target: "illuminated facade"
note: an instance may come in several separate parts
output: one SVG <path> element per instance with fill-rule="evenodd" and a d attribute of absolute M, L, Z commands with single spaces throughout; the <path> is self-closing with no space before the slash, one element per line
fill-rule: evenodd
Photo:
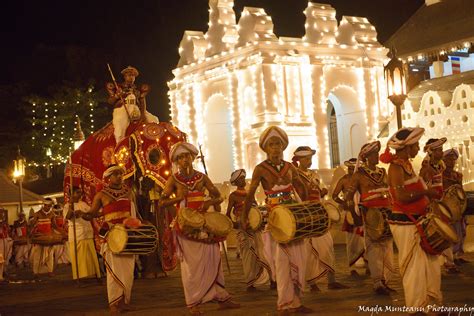
<path fill-rule="evenodd" d="M 245 7 L 237 24 L 232 0 L 209 0 L 209 27 L 207 32 L 185 31 L 179 48 L 180 60 L 174 72 L 174 79 L 168 83 L 172 122 L 189 135 L 189 142 L 201 144 L 211 178 L 217 182 L 227 181 L 233 169 L 243 168 L 250 172 L 265 156 L 258 146 L 258 137 L 268 125 L 279 125 L 288 133 L 290 140 L 289 148 L 285 151 L 286 159 L 290 159 L 295 148 L 301 145 L 308 145 L 317 149 L 313 164 L 314 168 L 327 169 L 332 168 L 357 155 L 361 146 L 377 136 L 391 114 L 388 109 L 383 74 L 383 65 L 387 51 L 376 39 L 376 31 L 366 18 L 343 16 L 338 24 L 335 9 L 329 5 L 309 2 L 304 12 L 306 17 L 305 34 L 302 38 L 277 37 L 273 31 L 273 21 L 262 8 Z"/>
<path fill-rule="evenodd" d="M 393 34 L 385 45 L 396 48 L 398 57 L 405 61 L 408 72 L 408 97 L 402 109 L 403 126 L 419 126 L 425 128 L 425 135 L 420 141 L 422 147 L 429 138 L 448 137 L 443 149 L 457 148 L 460 154 L 457 170 L 463 173 L 464 190 L 474 190 L 474 121 L 474 18 L 474 3 L 461 0 L 426 0 L 416 13 Z M 390 121 L 389 135 L 396 131 L 396 120 L 394 116 Z M 421 151 L 415 162 L 418 168 L 424 155 Z"/>

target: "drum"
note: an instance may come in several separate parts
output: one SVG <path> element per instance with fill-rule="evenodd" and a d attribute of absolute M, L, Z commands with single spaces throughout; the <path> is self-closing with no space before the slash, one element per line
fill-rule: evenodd
<path fill-rule="evenodd" d="M 435 215 L 431 215 L 422 222 L 422 228 L 425 239 L 422 235 L 422 238 L 420 244 L 424 251 L 429 254 L 433 255 L 437 255 L 441 254 L 444 250 L 452 246 L 452 244 L 458 242 L 458 237 L 455 231 L 449 224 L 444 221 L 439 217 Z"/>
<path fill-rule="evenodd" d="M 35 234 L 31 236 L 31 243 L 46 246 L 50 246 L 63 243 L 63 235 L 58 233 L 53 233 L 51 234 Z"/>
<path fill-rule="evenodd" d="M 148 225 L 144 224 L 137 228 L 129 228 L 121 224 L 115 224 L 109 231 L 106 236 L 108 247 L 114 254 L 133 255 L 145 255 L 154 252 L 158 244 L 158 233 L 156 227 L 152 225 Z"/>
<path fill-rule="evenodd" d="M 260 229 L 264 228 L 267 223 L 268 215 L 268 210 L 267 206 L 253 206 L 249 211 L 248 218 L 249 226 L 250 230 L 256 231 Z"/>
<path fill-rule="evenodd" d="M 462 186 L 458 185 L 453 185 L 446 190 L 442 199 L 442 203 L 448 208 L 451 215 L 452 222 L 459 221 L 462 217 L 463 214 L 466 209 L 467 203 L 467 198 Z"/>
<path fill-rule="evenodd" d="M 215 242 L 223 241 L 232 230 L 233 228 L 233 224 L 231 220 L 226 216 L 218 212 L 208 212 L 204 214 L 205 223 L 204 226 L 205 230 L 209 233 L 209 238 Z"/>
<path fill-rule="evenodd" d="M 429 206 L 429 212 L 439 217 L 444 221 L 448 223 L 452 222 L 452 215 L 449 208 L 442 202 L 434 200 L 433 202 L 432 200 Z"/>
<path fill-rule="evenodd" d="M 373 241 L 381 241 L 392 237 L 392 235 L 387 219 L 390 211 L 385 208 L 368 208 L 365 215 L 365 231 L 370 239 Z"/>
<path fill-rule="evenodd" d="M 178 213 L 177 220 L 179 229 L 183 234 L 187 236 L 194 235 L 202 230 L 205 222 L 204 216 L 199 212 L 190 208 L 181 208 Z"/>
<path fill-rule="evenodd" d="M 339 203 L 338 205 L 335 201 L 329 200 L 327 201 L 323 201 L 321 202 L 323 206 L 326 210 L 328 214 L 329 220 L 330 218 L 331 223 L 339 223 L 341 220 L 341 213 L 339 209 Z"/>
<path fill-rule="evenodd" d="M 271 234 L 276 241 L 280 243 L 287 243 L 291 241 L 311 237 L 318 237 L 323 235 L 328 231 L 330 222 L 328 214 L 321 203 L 315 202 L 305 202 L 303 203 L 278 205 L 271 210 L 269 214 L 268 222 Z"/>

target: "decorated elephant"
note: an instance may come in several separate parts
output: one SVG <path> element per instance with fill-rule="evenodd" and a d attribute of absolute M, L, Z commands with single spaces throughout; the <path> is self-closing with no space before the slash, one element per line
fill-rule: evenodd
<path fill-rule="evenodd" d="M 146 123 L 140 122 L 130 124 L 127 129 L 126 136 L 116 145 L 114 134 L 114 129 L 111 122 L 93 134 L 76 150 L 72 153 L 70 161 L 66 165 L 64 184 L 65 203 L 69 202 L 71 185 L 82 187 L 84 194 L 83 200 L 91 206 L 94 196 L 103 186 L 102 174 L 110 164 L 118 164 L 125 168 L 124 183 L 133 190 L 139 215 L 143 220 L 151 222 L 157 226 L 160 238 L 160 246 L 158 252 L 158 257 L 148 256 L 144 262 L 145 266 L 144 270 L 156 274 L 157 260 L 159 259 L 163 271 L 169 271 L 174 269 L 176 265 L 176 259 L 171 231 L 169 225 L 174 217 L 173 209 L 158 210 L 158 195 L 164 187 L 167 179 L 172 173 L 172 167 L 169 157 L 169 152 L 172 145 L 178 142 L 186 140 L 186 135 L 170 123 L 165 122 L 157 123 Z M 96 230 L 101 226 L 100 217 L 93 225 Z M 96 247 L 103 241 L 96 233 Z"/>

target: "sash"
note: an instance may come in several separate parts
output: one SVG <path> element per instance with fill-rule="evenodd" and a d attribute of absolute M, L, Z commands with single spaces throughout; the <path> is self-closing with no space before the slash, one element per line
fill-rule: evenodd
<path fill-rule="evenodd" d="M 390 186 L 390 192 L 392 200 L 392 212 L 396 212 L 401 213 L 413 215 L 426 215 L 426 210 L 430 202 L 429 198 L 425 196 L 420 198 L 415 201 L 407 203 L 403 203 L 395 198 L 395 188 Z M 411 179 L 406 181 L 404 185 L 406 191 L 413 192 L 420 192 L 426 189 L 426 185 L 422 178 L 419 177 L 415 177 Z"/>
<path fill-rule="evenodd" d="M 114 201 L 103 207 L 103 213 L 105 221 L 113 224 L 122 223 L 125 218 L 131 217 L 131 201 L 128 199 L 120 199 L 115 201 Z"/>

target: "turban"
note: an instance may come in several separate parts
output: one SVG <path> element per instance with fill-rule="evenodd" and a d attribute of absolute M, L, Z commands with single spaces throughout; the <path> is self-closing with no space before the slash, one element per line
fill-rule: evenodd
<path fill-rule="evenodd" d="M 443 152 L 443 157 L 454 156 L 456 160 L 457 158 L 458 160 L 459 154 L 459 153 L 457 149 L 456 148 L 453 148 L 449 149 Z"/>
<path fill-rule="evenodd" d="M 379 152 L 381 148 L 381 144 L 380 141 L 373 141 L 375 142 L 371 142 L 364 145 L 362 147 L 359 154 L 359 159 L 363 159 L 364 158 L 369 154 L 373 152 Z"/>
<path fill-rule="evenodd" d="M 387 146 L 390 148 L 397 150 L 405 148 L 407 145 L 411 145 L 417 143 L 420 139 L 424 133 L 424 128 L 414 127 L 416 128 L 402 128 L 395 133 L 388 141 Z M 401 130 L 406 130 L 410 131 L 410 133 L 406 139 L 402 140 L 398 139 L 396 136 Z"/>
<path fill-rule="evenodd" d="M 398 130 L 395 134 L 391 136 L 387 143 L 387 146 L 384 152 L 380 156 L 380 160 L 384 163 L 390 163 L 397 157 L 390 152 L 390 148 L 397 150 L 400 150 L 404 148 L 409 145 L 412 145 L 418 142 L 424 133 L 424 128 L 414 127 L 416 128 L 407 127 L 409 128 L 402 128 Z M 405 140 L 398 139 L 396 135 L 403 130 L 409 131 L 409 134 Z"/>
<path fill-rule="evenodd" d="M 246 171 L 243 169 L 239 169 L 232 172 L 230 179 L 230 183 L 233 184 L 241 177 L 243 176 L 244 178 L 246 175 Z"/>
<path fill-rule="evenodd" d="M 283 145 L 283 150 L 287 148 L 289 142 L 288 140 L 288 136 L 284 130 L 276 126 L 269 126 L 261 135 L 259 141 L 259 145 L 262 150 L 264 150 L 267 142 L 271 137 L 277 137 L 282 141 Z"/>
<path fill-rule="evenodd" d="M 344 165 L 347 167 L 355 167 L 357 162 L 357 159 L 356 158 L 352 158 L 344 162 Z"/>
<path fill-rule="evenodd" d="M 373 141 L 362 146 L 362 147 L 358 156 L 357 161 L 355 167 L 356 171 L 359 168 L 361 160 L 364 160 L 367 156 L 369 154 L 373 152 L 377 152 L 378 153 L 380 151 L 381 147 L 380 141 Z"/>
<path fill-rule="evenodd" d="M 193 145 L 189 143 L 185 142 L 178 142 L 171 147 L 169 155 L 172 162 L 175 162 L 180 154 L 186 153 L 190 153 L 193 157 L 197 156 L 199 152 L 197 148 Z"/>
<path fill-rule="evenodd" d="M 130 73 L 136 77 L 140 74 L 139 73 L 138 71 L 135 67 L 129 66 L 127 67 L 121 71 L 121 74 L 124 75 L 128 73 Z"/>
<path fill-rule="evenodd" d="M 118 165 L 111 165 L 104 171 L 103 175 L 103 179 L 104 179 L 110 176 L 116 171 L 122 171 L 120 172 L 125 173 L 125 169 L 122 166 Z"/>
<path fill-rule="evenodd" d="M 423 149 L 424 152 L 429 153 L 434 149 L 441 147 L 447 140 L 447 138 L 443 137 L 444 138 L 436 139 L 432 139 L 431 142 L 428 140 Z M 429 142 L 431 143 L 428 143 Z"/>
<path fill-rule="evenodd" d="M 314 155 L 316 152 L 317 151 L 312 149 L 308 146 L 300 146 L 295 150 L 294 155 L 296 157 L 305 157 Z"/>

